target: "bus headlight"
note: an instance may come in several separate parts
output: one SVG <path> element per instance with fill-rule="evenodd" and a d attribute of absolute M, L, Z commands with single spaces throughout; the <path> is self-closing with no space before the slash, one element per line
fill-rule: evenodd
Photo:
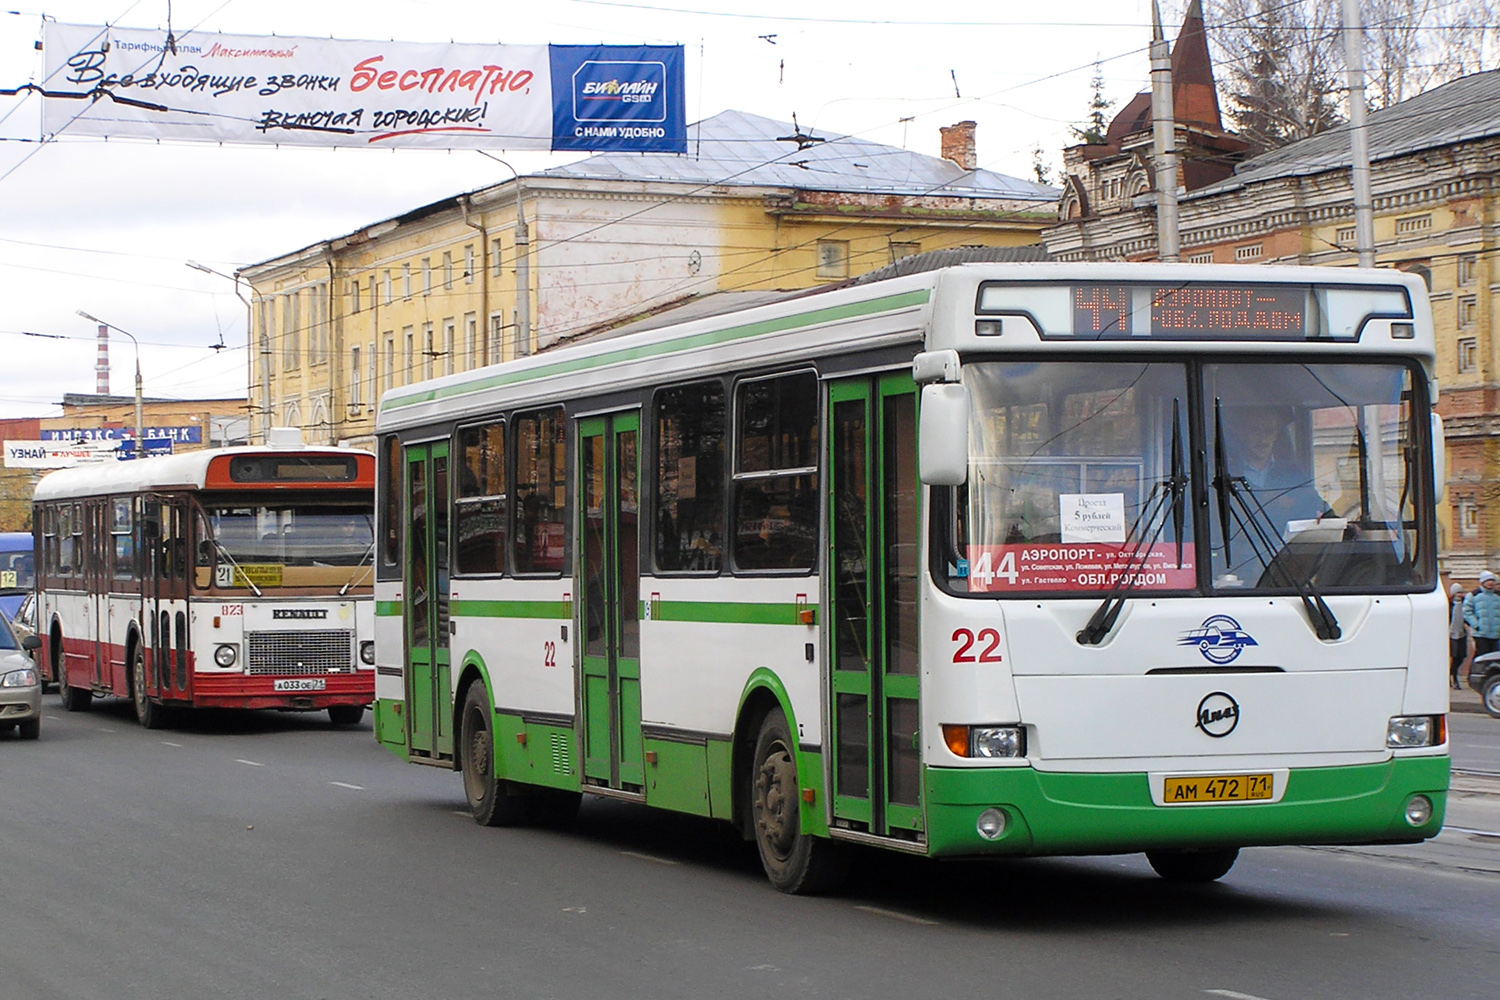
<path fill-rule="evenodd" d="M 1446 716 L 1411 716 L 1393 717 L 1389 720 L 1386 744 L 1388 748 L 1397 749 L 1436 746 L 1446 742 Z"/>
<path fill-rule="evenodd" d="M 238 654 L 237 647 L 233 644 L 220 644 L 214 650 L 214 660 L 217 665 L 223 668 L 228 668 L 233 666 L 237 660 Z"/>
<path fill-rule="evenodd" d="M 361 662 L 367 665 L 373 665 L 375 662 L 375 644 L 370 639 L 359 643 L 359 658 Z"/>
<path fill-rule="evenodd" d="M 955 756 L 975 758 L 1017 758 L 1026 756 L 1025 728 L 1020 726 L 970 726 L 944 724 L 942 730 L 945 744 Z"/>

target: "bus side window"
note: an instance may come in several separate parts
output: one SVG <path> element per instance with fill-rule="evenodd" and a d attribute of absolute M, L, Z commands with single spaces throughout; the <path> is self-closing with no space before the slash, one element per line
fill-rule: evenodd
<path fill-rule="evenodd" d="M 460 574 L 499 574 L 504 568 L 508 506 L 505 454 L 505 421 L 497 420 L 484 425 L 464 428 L 458 432 L 458 487 L 454 505 L 454 530 L 457 540 L 455 571 Z"/>
<path fill-rule="evenodd" d="M 656 394 L 656 438 L 657 484 L 654 552 L 658 572 L 718 572 L 723 559 L 725 396 L 723 385 L 717 381 L 670 388 Z"/>
<path fill-rule="evenodd" d="M 741 381 L 736 387 L 734 493 L 734 564 L 737 570 L 810 570 L 815 563 L 818 531 L 817 472 L 819 443 L 817 375 L 809 370 L 782 376 Z"/>

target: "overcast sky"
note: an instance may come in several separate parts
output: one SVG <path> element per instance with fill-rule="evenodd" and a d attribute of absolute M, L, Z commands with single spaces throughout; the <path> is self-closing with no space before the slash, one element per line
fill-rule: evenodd
<path fill-rule="evenodd" d="M 936 156 L 939 126 L 973 118 L 981 167 L 1029 179 L 1036 148 L 1056 173 L 1072 126 L 1086 118 L 1097 59 L 1115 109 L 1148 85 L 1150 0 L 1075 0 L 1067 5 L 939 0 L 924 3 L 761 0 L 750 14 L 742 0 L 618 3 L 597 0 L 206 0 L 59 0 L 51 5 L 0 15 L 0 88 L 40 81 L 40 54 L 34 50 L 44 16 L 67 23 L 159 28 L 209 32 L 442 42 L 685 45 L 688 122 L 732 108 L 802 125 L 804 130 L 849 133 Z M 196 260 L 225 274 L 443 197 L 509 179 L 507 170 L 476 152 L 328 150 L 71 138 L 39 144 L 39 98 L 0 100 L 0 417 L 56 415 L 63 392 L 94 392 L 94 325 L 76 314 L 82 309 L 136 336 L 147 396 L 177 398 L 243 395 L 246 389 L 245 314 L 231 281 L 189 269 L 184 262 Z M 133 392 L 133 352 L 128 339 L 114 335 L 112 392 Z M 579 154 L 502 153 L 524 173 L 577 159 Z M 1167 2 L 1170 37 L 1179 3 Z"/>

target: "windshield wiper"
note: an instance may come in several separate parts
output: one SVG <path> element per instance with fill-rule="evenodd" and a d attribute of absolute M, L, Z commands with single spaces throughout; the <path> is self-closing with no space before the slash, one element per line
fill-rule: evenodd
<path fill-rule="evenodd" d="M 229 563 L 234 570 L 238 571 L 240 575 L 256 597 L 262 597 L 263 593 L 249 576 L 243 570 L 225 546 L 216 538 L 209 539 L 217 550 Z"/>
<path fill-rule="evenodd" d="M 1333 641 L 1341 638 L 1341 626 L 1310 577 L 1294 575 L 1286 560 L 1275 558 L 1279 548 L 1274 539 L 1275 524 L 1244 476 L 1230 476 L 1227 471 L 1221 401 L 1215 398 L 1215 423 L 1216 475 L 1213 483 L 1218 499 L 1226 566 L 1234 565 L 1230 557 L 1230 539 L 1233 526 L 1242 531 L 1254 555 L 1268 571 L 1280 577 L 1282 583 L 1296 591 L 1305 609 L 1312 628 L 1320 640 Z"/>
<path fill-rule="evenodd" d="M 1149 558 L 1170 517 L 1176 532 L 1176 551 L 1177 567 L 1181 570 L 1183 553 L 1183 530 L 1187 481 L 1181 447 L 1181 433 L 1179 419 L 1179 399 L 1173 399 L 1170 475 L 1153 486 L 1151 495 L 1132 526 L 1129 537 L 1135 537 L 1136 541 L 1111 589 L 1088 623 L 1075 636 L 1077 643 L 1085 645 L 1099 645 L 1112 629 L 1124 607 L 1126 598 L 1138 585 L 1138 559 Z"/>
<path fill-rule="evenodd" d="M 349 579 L 340 589 L 338 593 L 340 597 L 344 596 L 352 586 L 359 571 L 374 552 L 376 544 L 372 538 L 372 541 L 364 554 L 355 565 L 351 572 Z"/>

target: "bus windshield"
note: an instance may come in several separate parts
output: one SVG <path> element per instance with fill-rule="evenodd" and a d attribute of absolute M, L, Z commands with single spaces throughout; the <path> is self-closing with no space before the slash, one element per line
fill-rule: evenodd
<path fill-rule="evenodd" d="M 1325 592 L 1430 588 L 1432 567 L 1417 505 L 1430 503 L 1418 482 L 1418 426 L 1411 369 L 1396 363 L 1211 362 L 1191 367 L 1178 361 L 1067 363 L 997 361 L 968 364 L 963 375 L 971 396 L 970 473 L 953 504 L 946 571 L 950 591 L 973 594 L 1098 593 L 1121 587 L 1134 591 Z M 1190 401 L 1200 408 L 1200 420 L 1192 420 Z"/>
<path fill-rule="evenodd" d="M 204 504 L 203 542 L 199 547 L 199 566 L 214 565 L 214 584 L 223 587 L 248 586 L 247 579 L 260 587 L 283 585 L 286 567 L 356 567 L 368 562 L 373 542 L 373 515 L 369 509 L 344 505 L 289 503 L 273 504 Z"/>

